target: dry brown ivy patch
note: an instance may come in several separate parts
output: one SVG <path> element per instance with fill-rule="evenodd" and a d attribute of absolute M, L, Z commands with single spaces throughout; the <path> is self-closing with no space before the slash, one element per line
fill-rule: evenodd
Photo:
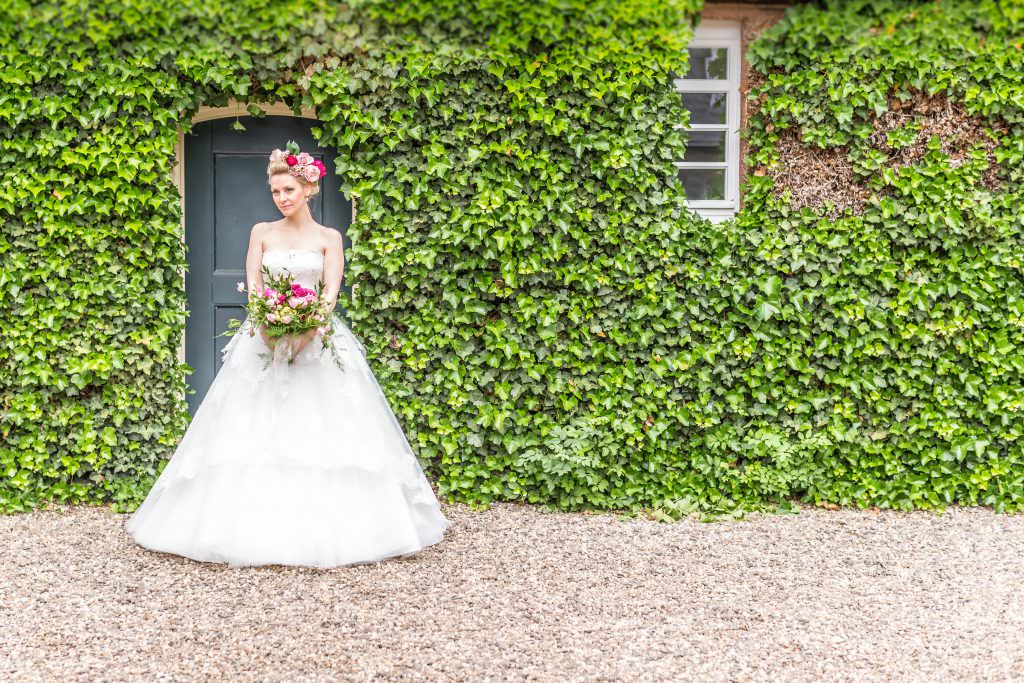
<path fill-rule="evenodd" d="M 945 93 L 930 94 L 914 90 L 908 99 L 890 96 L 890 109 L 872 120 L 873 132 L 867 139 L 868 146 L 890 155 L 884 168 L 897 169 L 913 165 L 927 155 L 929 138 L 936 135 L 941 141 L 940 151 L 949 157 L 954 166 L 966 160 L 973 149 L 983 148 L 990 165 L 981 178 L 981 186 L 988 191 L 996 191 L 1000 184 L 1001 169 L 996 162 L 994 150 L 1000 137 L 1009 133 L 1009 126 L 1003 120 L 992 120 L 970 114 L 962 104 L 949 99 Z M 770 168 L 754 170 L 755 174 L 771 176 L 779 193 L 789 192 L 791 206 L 795 209 L 809 207 L 833 219 L 849 211 L 861 213 L 874 190 L 858 177 L 850 160 L 848 146 L 822 149 L 804 144 L 799 127 L 779 129 L 777 145 L 779 164 Z M 905 146 L 890 146 L 888 134 L 909 124 L 921 126 L 913 142 Z M 774 124 L 767 123 L 766 132 L 775 132 Z M 835 206 L 826 207 L 826 201 Z"/>

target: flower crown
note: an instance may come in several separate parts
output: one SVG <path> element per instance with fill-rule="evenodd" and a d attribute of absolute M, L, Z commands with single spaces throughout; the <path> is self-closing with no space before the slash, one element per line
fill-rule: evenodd
<path fill-rule="evenodd" d="M 290 140 L 286 143 L 286 150 L 274 149 L 270 156 L 270 162 L 284 161 L 289 167 L 289 173 L 295 176 L 300 177 L 311 183 L 315 183 L 326 174 L 326 168 L 322 162 L 313 158 L 310 154 L 300 151 L 298 144 Z"/>

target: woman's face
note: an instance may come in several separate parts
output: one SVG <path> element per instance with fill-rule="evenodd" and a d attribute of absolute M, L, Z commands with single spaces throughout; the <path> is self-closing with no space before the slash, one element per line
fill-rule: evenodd
<path fill-rule="evenodd" d="M 270 177 L 270 187 L 273 199 L 278 209 L 284 217 L 288 217 L 303 207 L 308 202 L 304 186 L 297 178 L 289 173 L 278 173 Z"/>

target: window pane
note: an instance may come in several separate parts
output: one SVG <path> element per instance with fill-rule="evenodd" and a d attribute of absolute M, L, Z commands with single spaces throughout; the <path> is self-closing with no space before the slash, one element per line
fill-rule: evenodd
<path fill-rule="evenodd" d="M 688 162 L 726 162 L 726 130 L 691 130 L 687 132 L 689 136 L 686 152 L 682 160 Z"/>
<path fill-rule="evenodd" d="M 687 200 L 720 200 L 725 199 L 725 169 L 703 169 L 679 168 L 679 177 L 685 188 Z"/>
<path fill-rule="evenodd" d="M 703 93 L 691 93 L 687 92 L 681 94 L 683 104 L 691 113 L 690 124 L 722 124 L 726 123 L 727 92 Z"/>
<path fill-rule="evenodd" d="M 719 79 L 724 80 L 728 78 L 727 59 L 727 49 L 723 47 L 715 47 L 711 48 L 688 48 L 689 58 L 689 70 L 685 78 L 692 79 Z"/>

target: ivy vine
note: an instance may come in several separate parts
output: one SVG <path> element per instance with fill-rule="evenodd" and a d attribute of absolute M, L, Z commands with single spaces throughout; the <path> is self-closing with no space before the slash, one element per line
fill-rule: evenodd
<path fill-rule="evenodd" d="M 254 117 L 268 101 L 316 108 L 319 144 L 336 149 L 344 192 L 358 201 L 346 274 L 358 293 L 348 309 L 382 386 L 441 496 L 474 504 L 513 499 L 569 510 L 648 510 L 662 516 L 739 514 L 806 503 L 913 509 L 966 503 L 1016 511 L 1024 501 L 1024 386 L 1021 206 L 1024 9 L 1020 4 L 862 0 L 793 7 L 747 51 L 757 77 L 743 209 L 734 220 L 711 224 L 688 211 L 672 162 L 684 155 L 687 115 L 669 77 L 683 71 L 699 0 L 432 1 L 274 4 L 244 0 L 173 3 L 9 0 L 0 34 L 0 510 L 27 510 L 51 500 L 133 506 L 143 498 L 185 428 L 184 368 L 177 355 L 185 320 L 180 199 L 171 178 L 176 140 L 199 107 L 246 101 Z M 845 196 L 805 202 L 787 151 L 827 158 L 850 173 Z M 971 137 L 942 139 L 921 102 L 940 95 L 972 119 Z"/>

